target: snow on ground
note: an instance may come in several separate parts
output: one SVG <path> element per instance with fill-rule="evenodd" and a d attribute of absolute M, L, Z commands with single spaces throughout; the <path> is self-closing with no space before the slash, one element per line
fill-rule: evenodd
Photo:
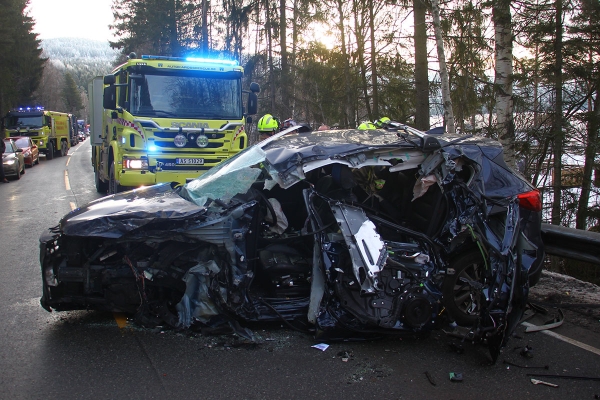
<path fill-rule="evenodd" d="M 600 286 L 565 275 L 544 270 L 540 280 L 537 285 L 530 289 L 530 293 L 529 300 L 533 303 L 539 304 L 547 308 L 559 308 L 565 312 L 565 322 L 569 322 L 592 330 L 600 333 Z"/>

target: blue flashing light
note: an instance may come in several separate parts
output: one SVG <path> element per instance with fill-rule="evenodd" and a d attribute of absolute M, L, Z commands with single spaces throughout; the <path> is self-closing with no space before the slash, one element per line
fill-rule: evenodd
<path fill-rule="evenodd" d="M 239 63 L 235 60 L 212 59 L 202 58 L 192 57 L 188 57 L 187 56 L 186 61 L 196 62 L 207 63 L 211 63 L 222 64 L 232 66 L 237 66 L 238 64 Z"/>
<path fill-rule="evenodd" d="M 38 106 L 34 107 L 20 107 L 17 109 L 16 109 L 17 111 L 28 112 L 33 110 L 34 111 L 43 111 L 44 109 L 44 107 Z"/>
<path fill-rule="evenodd" d="M 157 149 L 158 148 L 154 145 L 150 145 L 148 149 L 148 151 L 153 152 L 155 152 Z"/>
<path fill-rule="evenodd" d="M 149 60 L 177 61 L 185 61 L 194 62 L 209 63 L 226 65 L 231 66 L 237 66 L 239 65 L 237 60 L 213 59 L 208 58 L 188 57 L 184 58 L 176 57 L 163 56 L 147 55 L 142 55 L 140 59 Z"/>

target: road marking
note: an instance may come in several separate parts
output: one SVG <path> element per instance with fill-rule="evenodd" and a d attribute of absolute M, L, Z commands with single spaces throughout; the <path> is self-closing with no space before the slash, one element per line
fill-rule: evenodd
<path fill-rule="evenodd" d="M 68 166 L 71 158 L 71 155 L 69 155 L 66 163 L 66 166 Z"/>
<path fill-rule="evenodd" d="M 597 355 L 600 355 L 600 350 L 594 347 L 578 341 L 549 330 L 543 330 L 538 332 L 543 333 L 562 341 L 569 343 L 580 348 L 591 352 Z M 536 325 L 526 322 L 522 322 L 522 326 L 523 325 L 527 327 L 532 326 Z"/>
<path fill-rule="evenodd" d="M 127 325 L 127 319 L 125 315 L 121 313 L 115 313 L 117 312 L 113 313 L 115 320 L 119 328 L 125 328 Z"/>
<path fill-rule="evenodd" d="M 72 211 L 76 209 L 77 207 L 75 203 L 74 202 L 70 202 L 70 206 Z"/>
<path fill-rule="evenodd" d="M 71 190 L 69 181 L 68 176 L 68 171 L 65 170 L 65 172 L 64 177 L 66 190 Z"/>

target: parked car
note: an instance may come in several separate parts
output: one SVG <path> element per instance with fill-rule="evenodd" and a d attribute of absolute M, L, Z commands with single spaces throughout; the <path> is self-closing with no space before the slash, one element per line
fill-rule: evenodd
<path fill-rule="evenodd" d="M 25 173 L 25 163 L 23 154 L 23 150 L 17 147 L 15 143 L 12 139 L 4 139 L 6 147 L 3 156 L 3 165 L 5 176 L 14 176 L 18 179 L 20 179 L 21 175 Z"/>
<path fill-rule="evenodd" d="M 23 150 L 24 161 L 26 166 L 32 167 L 35 165 L 39 164 L 39 150 L 37 146 L 30 137 L 12 137 L 17 147 Z"/>
<path fill-rule="evenodd" d="M 398 123 L 389 123 L 385 129 L 302 132 L 303 126 L 294 126 L 239 153 L 187 184 L 161 184 L 104 197 L 71 212 L 40 238 L 43 291 L 41 303 L 46 310 L 92 309 L 130 313 L 143 326 L 169 325 L 175 328 L 231 326 L 239 335 L 250 335 L 242 324 L 263 321 L 283 321 L 305 327 L 321 340 L 426 332 L 454 322 L 469 328 L 469 340 L 487 343 L 494 361 L 519 321 L 526 306 L 529 287 L 539 280 L 544 252 L 540 237 L 541 203 L 540 193 L 504 162 L 500 143 L 471 135 L 429 135 Z"/>
<path fill-rule="evenodd" d="M 83 131 L 79 131 L 78 134 L 78 138 L 79 142 L 83 142 L 87 137 L 87 136 Z"/>

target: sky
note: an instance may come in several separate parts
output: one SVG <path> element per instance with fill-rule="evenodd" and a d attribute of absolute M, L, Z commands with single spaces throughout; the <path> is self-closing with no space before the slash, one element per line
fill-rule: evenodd
<path fill-rule="evenodd" d="M 65 37 L 85 38 L 103 41 L 115 40 L 107 25 L 114 23 L 111 8 L 113 0 L 29 0 L 28 14 L 35 20 L 34 32 L 39 34 L 38 39 L 67 38 Z"/>

